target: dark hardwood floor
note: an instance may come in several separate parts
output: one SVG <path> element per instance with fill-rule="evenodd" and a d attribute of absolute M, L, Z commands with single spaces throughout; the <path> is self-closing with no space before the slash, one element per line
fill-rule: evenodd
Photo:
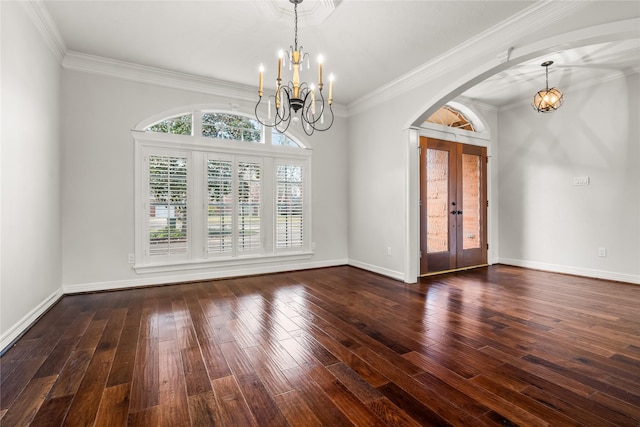
<path fill-rule="evenodd" d="M 418 284 L 408 285 L 351 267 L 342 267 L 121 291 L 65 296 L 1 358 L 0 423 L 4 426 L 34 425 L 111 426 L 125 425 L 328 426 L 358 425 L 363 426 L 415 425 L 640 426 L 640 286 L 499 266 L 421 279 Z"/>

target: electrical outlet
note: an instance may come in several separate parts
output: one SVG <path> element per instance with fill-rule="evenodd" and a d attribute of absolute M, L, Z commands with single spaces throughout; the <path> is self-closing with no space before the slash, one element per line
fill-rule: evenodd
<path fill-rule="evenodd" d="M 311 248 L 312 250 L 316 250 L 317 246 L 316 247 L 316 242 L 312 242 L 311 244 Z"/>
<path fill-rule="evenodd" d="M 128 263 L 130 264 L 134 264 L 135 262 L 135 255 L 133 254 L 128 254 Z"/>
<path fill-rule="evenodd" d="M 393 247 L 389 246 L 387 248 L 387 255 L 390 256 L 392 255 L 392 248 Z"/>
<path fill-rule="evenodd" d="M 607 249 L 605 248 L 599 248 L 598 251 L 598 256 L 601 257 L 606 257 L 607 255 Z"/>

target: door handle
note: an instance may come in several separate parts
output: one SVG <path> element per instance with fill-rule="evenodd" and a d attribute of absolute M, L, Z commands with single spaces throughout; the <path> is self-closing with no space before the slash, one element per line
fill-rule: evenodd
<path fill-rule="evenodd" d="M 463 212 L 459 210 L 455 211 L 457 210 L 454 210 L 450 212 L 453 215 L 462 215 Z"/>

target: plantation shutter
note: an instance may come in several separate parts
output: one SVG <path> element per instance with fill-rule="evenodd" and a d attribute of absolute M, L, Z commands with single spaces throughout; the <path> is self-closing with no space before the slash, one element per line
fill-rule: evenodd
<path fill-rule="evenodd" d="M 187 157 L 153 155 L 148 157 L 149 191 L 148 216 L 149 256 L 166 256 L 182 254 L 187 254 L 188 244 L 187 233 L 188 229 L 187 188 Z"/>
<path fill-rule="evenodd" d="M 207 161 L 208 219 L 207 223 L 208 233 L 207 245 L 208 253 L 213 254 L 231 254 L 233 250 L 233 195 L 232 191 L 233 187 L 232 176 L 233 164 L 231 160 L 211 159 Z"/>
<path fill-rule="evenodd" d="M 276 248 L 280 249 L 285 248 L 302 248 L 304 245 L 303 200 L 303 167 L 300 165 L 292 165 L 280 164 L 276 168 Z"/>
<path fill-rule="evenodd" d="M 237 215 L 237 221 L 238 251 L 244 253 L 257 251 L 262 249 L 261 223 L 261 164 L 256 162 L 239 161 L 237 171 L 238 182 Z"/>

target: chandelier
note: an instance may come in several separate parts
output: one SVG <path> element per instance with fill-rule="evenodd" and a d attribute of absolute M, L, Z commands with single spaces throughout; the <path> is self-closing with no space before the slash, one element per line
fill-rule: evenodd
<path fill-rule="evenodd" d="M 297 6 L 304 0 L 289 0 L 294 6 L 295 23 L 294 32 L 294 45 L 290 47 L 290 51 L 280 51 L 279 54 L 275 94 L 266 97 L 266 107 L 263 98 L 263 80 L 264 66 L 260 64 L 259 75 L 259 99 L 255 108 L 256 119 L 264 126 L 275 127 L 278 132 L 283 133 L 287 130 L 292 122 L 300 122 L 306 134 L 311 135 L 315 131 L 326 131 L 332 126 L 334 118 L 332 109 L 333 97 L 333 73 L 329 78 L 329 88 L 328 99 L 325 100 L 323 92 L 323 81 L 322 58 L 318 58 L 318 79 L 317 88 L 313 83 L 301 82 L 300 76 L 304 63 L 309 70 L 309 54 L 303 51 L 303 46 L 298 47 L 298 21 Z M 292 70 L 291 80 L 284 84 L 282 78 L 282 69 L 286 64 L 287 58 L 290 72 Z"/>
<path fill-rule="evenodd" d="M 534 97 L 532 105 L 536 111 L 544 113 L 555 111 L 563 104 L 563 93 L 558 89 L 554 87 L 549 89 L 548 78 L 548 68 L 554 61 L 545 61 L 540 65 L 545 67 L 546 73 L 546 88 L 537 92 Z"/>

